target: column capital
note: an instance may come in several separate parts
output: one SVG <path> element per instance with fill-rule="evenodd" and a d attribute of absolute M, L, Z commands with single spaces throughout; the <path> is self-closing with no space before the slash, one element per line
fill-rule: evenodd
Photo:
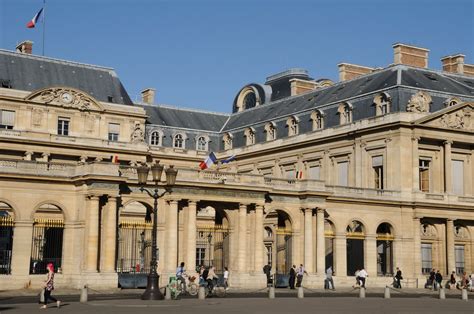
<path fill-rule="evenodd" d="M 327 208 L 321 207 L 319 207 L 316 209 L 318 215 L 319 214 L 324 214 L 326 209 Z"/>
<path fill-rule="evenodd" d="M 242 203 L 239 203 L 239 208 L 245 207 L 246 208 L 250 205 L 252 204 L 250 203 L 244 202 L 240 202 Z"/>
<path fill-rule="evenodd" d="M 167 199 L 165 200 L 171 204 L 169 205 L 174 204 L 178 204 L 179 200 L 179 199 L 172 198 L 171 199 Z"/>
<path fill-rule="evenodd" d="M 420 215 L 415 215 L 417 214 L 413 215 L 412 219 L 413 217 L 413 220 L 420 220 L 424 217 Z"/>
<path fill-rule="evenodd" d="M 421 137 L 419 136 L 412 136 L 411 139 L 413 142 L 417 142 L 420 141 Z"/>
<path fill-rule="evenodd" d="M 446 140 L 442 143 L 446 146 L 451 146 L 453 143 L 453 141 L 451 140 Z"/>
<path fill-rule="evenodd" d="M 308 213 L 312 213 L 313 209 L 312 207 L 304 207 L 302 208 L 306 215 L 307 212 Z"/>
<path fill-rule="evenodd" d="M 92 194 L 90 195 L 86 195 L 86 198 L 91 200 L 95 200 L 98 201 L 100 197 L 100 196 Z"/>
<path fill-rule="evenodd" d="M 264 205 L 262 204 L 256 204 L 255 207 L 256 211 L 258 208 L 258 210 L 262 210 L 263 212 L 264 208 Z"/>
<path fill-rule="evenodd" d="M 195 205 L 201 200 L 193 199 L 188 199 L 188 206 L 191 204 L 195 204 Z"/>

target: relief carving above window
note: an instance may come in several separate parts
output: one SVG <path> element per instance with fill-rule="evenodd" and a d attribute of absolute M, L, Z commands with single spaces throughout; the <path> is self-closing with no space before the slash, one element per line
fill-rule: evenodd
<path fill-rule="evenodd" d="M 30 100 L 48 104 L 53 104 L 65 108 L 74 108 L 82 111 L 97 110 L 103 111 L 102 106 L 95 100 L 90 96 L 83 92 L 74 89 L 66 88 L 49 88 L 42 90 L 34 92 L 28 96 L 27 96 L 25 100 Z"/>
<path fill-rule="evenodd" d="M 424 92 L 420 91 L 410 97 L 410 99 L 407 105 L 407 112 L 413 112 L 418 113 L 429 112 L 430 110 L 430 106 L 432 102 L 432 99 L 430 95 Z"/>
<path fill-rule="evenodd" d="M 425 224 L 421 224 L 420 227 L 421 236 L 424 238 L 436 238 L 437 234 L 436 229 L 433 225 L 426 223 Z"/>

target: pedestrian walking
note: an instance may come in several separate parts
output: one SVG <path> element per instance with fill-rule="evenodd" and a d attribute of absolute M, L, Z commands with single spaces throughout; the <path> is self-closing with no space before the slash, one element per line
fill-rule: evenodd
<path fill-rule="evenodd" d="M 297 280 L 296 287 L 301 287 L 303 279 L 304 273 L 308 274 L 307 273 L 304 268 L 302 263 L 300 265 L 297 270 Z"/>
<path fill-rule="evenodd" d="M 440 286 L 441 288 L 442 278 L 443 278 L 439 270 L 438 269 L 435 275 L 435 290 L 437 290 Z"/>
<path fill-rule="evenodd" d="M 270 287 L 272 283 L 271 280 L 271 266 L 269 262 L 268 264 L 267 264 L 263 267 L 263 271 L 266 276 L 267 280 L 267 288 L 269 285 Z"/>
<path fill-rule="evenodd" d="M 396 269 L 397 271 L 395 277 L 396 281 L 396 285 L 398 285 L 394 288 L 398 288 L 401 289 L 401 280 L 403 279 L 402 275 L 402 271 L 401 271 L 398 266 Z"/>
<path fill-rule="evenodd" d="M 228 280 L 229 276 L 229 272 L 227 267 L 224 267 L 224 272 L 223 276 L 224 280 L 224 284 L 225 290 L 228 290 L 229 288 Z"/>
<path fill-rule="evenodd" d="M 295 289 L 296 270 L 296 265 L 294 265 L 290 268 L 289 275 L 289 285 L 290 289 Z"/>
<path fill-rule="evenodd" d="M 351 287 L 355 288 L 360 286 L 360 279 L 359 275 L 360 271 L 361 270 L 357 269 L 354 274 L 356 282 L 354 286 Z"/>
<path fill-rule="evenodd" d="M 364 268 L 362 268 L 359 273 L 360 286 L 363 288 L 365 288 L 366 279 L 368 276 L 368 274 Z"/>
<path fill-rule="evenodd" d="M 454 270 L 451 274 L 448 287 L 450 288 L 448 289 L 452 289 L 456 288 L 456 274 Z"/>
<path fill-rule="evenodd" d="M 44 303 L 41 307 L 41 309 L 45 309 L 47 308 L 48 300 L 52 300 L 54 303 L 55 301 L 58 308 L 59 308 L 61 302 L 55 298 L 51 296 L 51 294 L 54 289 L 54 266 L 52 263 L 48 263 L 47 265 L 48 275 L 47 273 L 47 278 L 44 285 Z"/>
<path fill-rule="evenodd" d="M 182 288 L 185 293 L 186 291 L 186 284 L 185 275 L 186 277 L 185 263 L 183 262 L 181 262 L 176 271 L 176 280 L 178 281 Z"/>
<path fill-rule="evenodd" d="M 328 289 L 335 290 L 335 288 L 332 276 L 333 276 L 333 271 L 331 265 L 326 271 L 326 279 L 328 287 Z"/>

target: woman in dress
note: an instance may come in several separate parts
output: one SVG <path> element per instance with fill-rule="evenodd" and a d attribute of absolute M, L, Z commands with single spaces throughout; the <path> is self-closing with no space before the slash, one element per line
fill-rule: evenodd
<path fill-rule="evenodd" d="M 52 263 L 48 263 L 47 265 L 48 275 L 47 273 L 47 278 L 44 285 L 44 303 L 41 309 L 46 309 L 47 307 L 48 301 L 49 299 L 56 303 L 57 307 L 59 308 L 61 302 L 56 299 L 50 295 L 53 289 L 54 291 L 54 267 Z"/>

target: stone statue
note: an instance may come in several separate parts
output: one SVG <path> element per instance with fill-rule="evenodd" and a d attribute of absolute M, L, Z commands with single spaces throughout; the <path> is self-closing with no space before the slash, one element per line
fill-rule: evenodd
<path fill-rule="evenodd" d="M 423 112 L 429 112 L 430 106 L 432 102 L 431 96 L 426 93 L 419 91 L 418 93 L 414 94 L 408 102 L 407 107 L 407 111 L 410 112 L 422 113 Z"/>
<path fill-rule="evenodd" d="M 131 142 L 134 143 L 140 143 L 144 142 L 144 132 L 140 123 L 136 121 L 131 135 Z"/>

